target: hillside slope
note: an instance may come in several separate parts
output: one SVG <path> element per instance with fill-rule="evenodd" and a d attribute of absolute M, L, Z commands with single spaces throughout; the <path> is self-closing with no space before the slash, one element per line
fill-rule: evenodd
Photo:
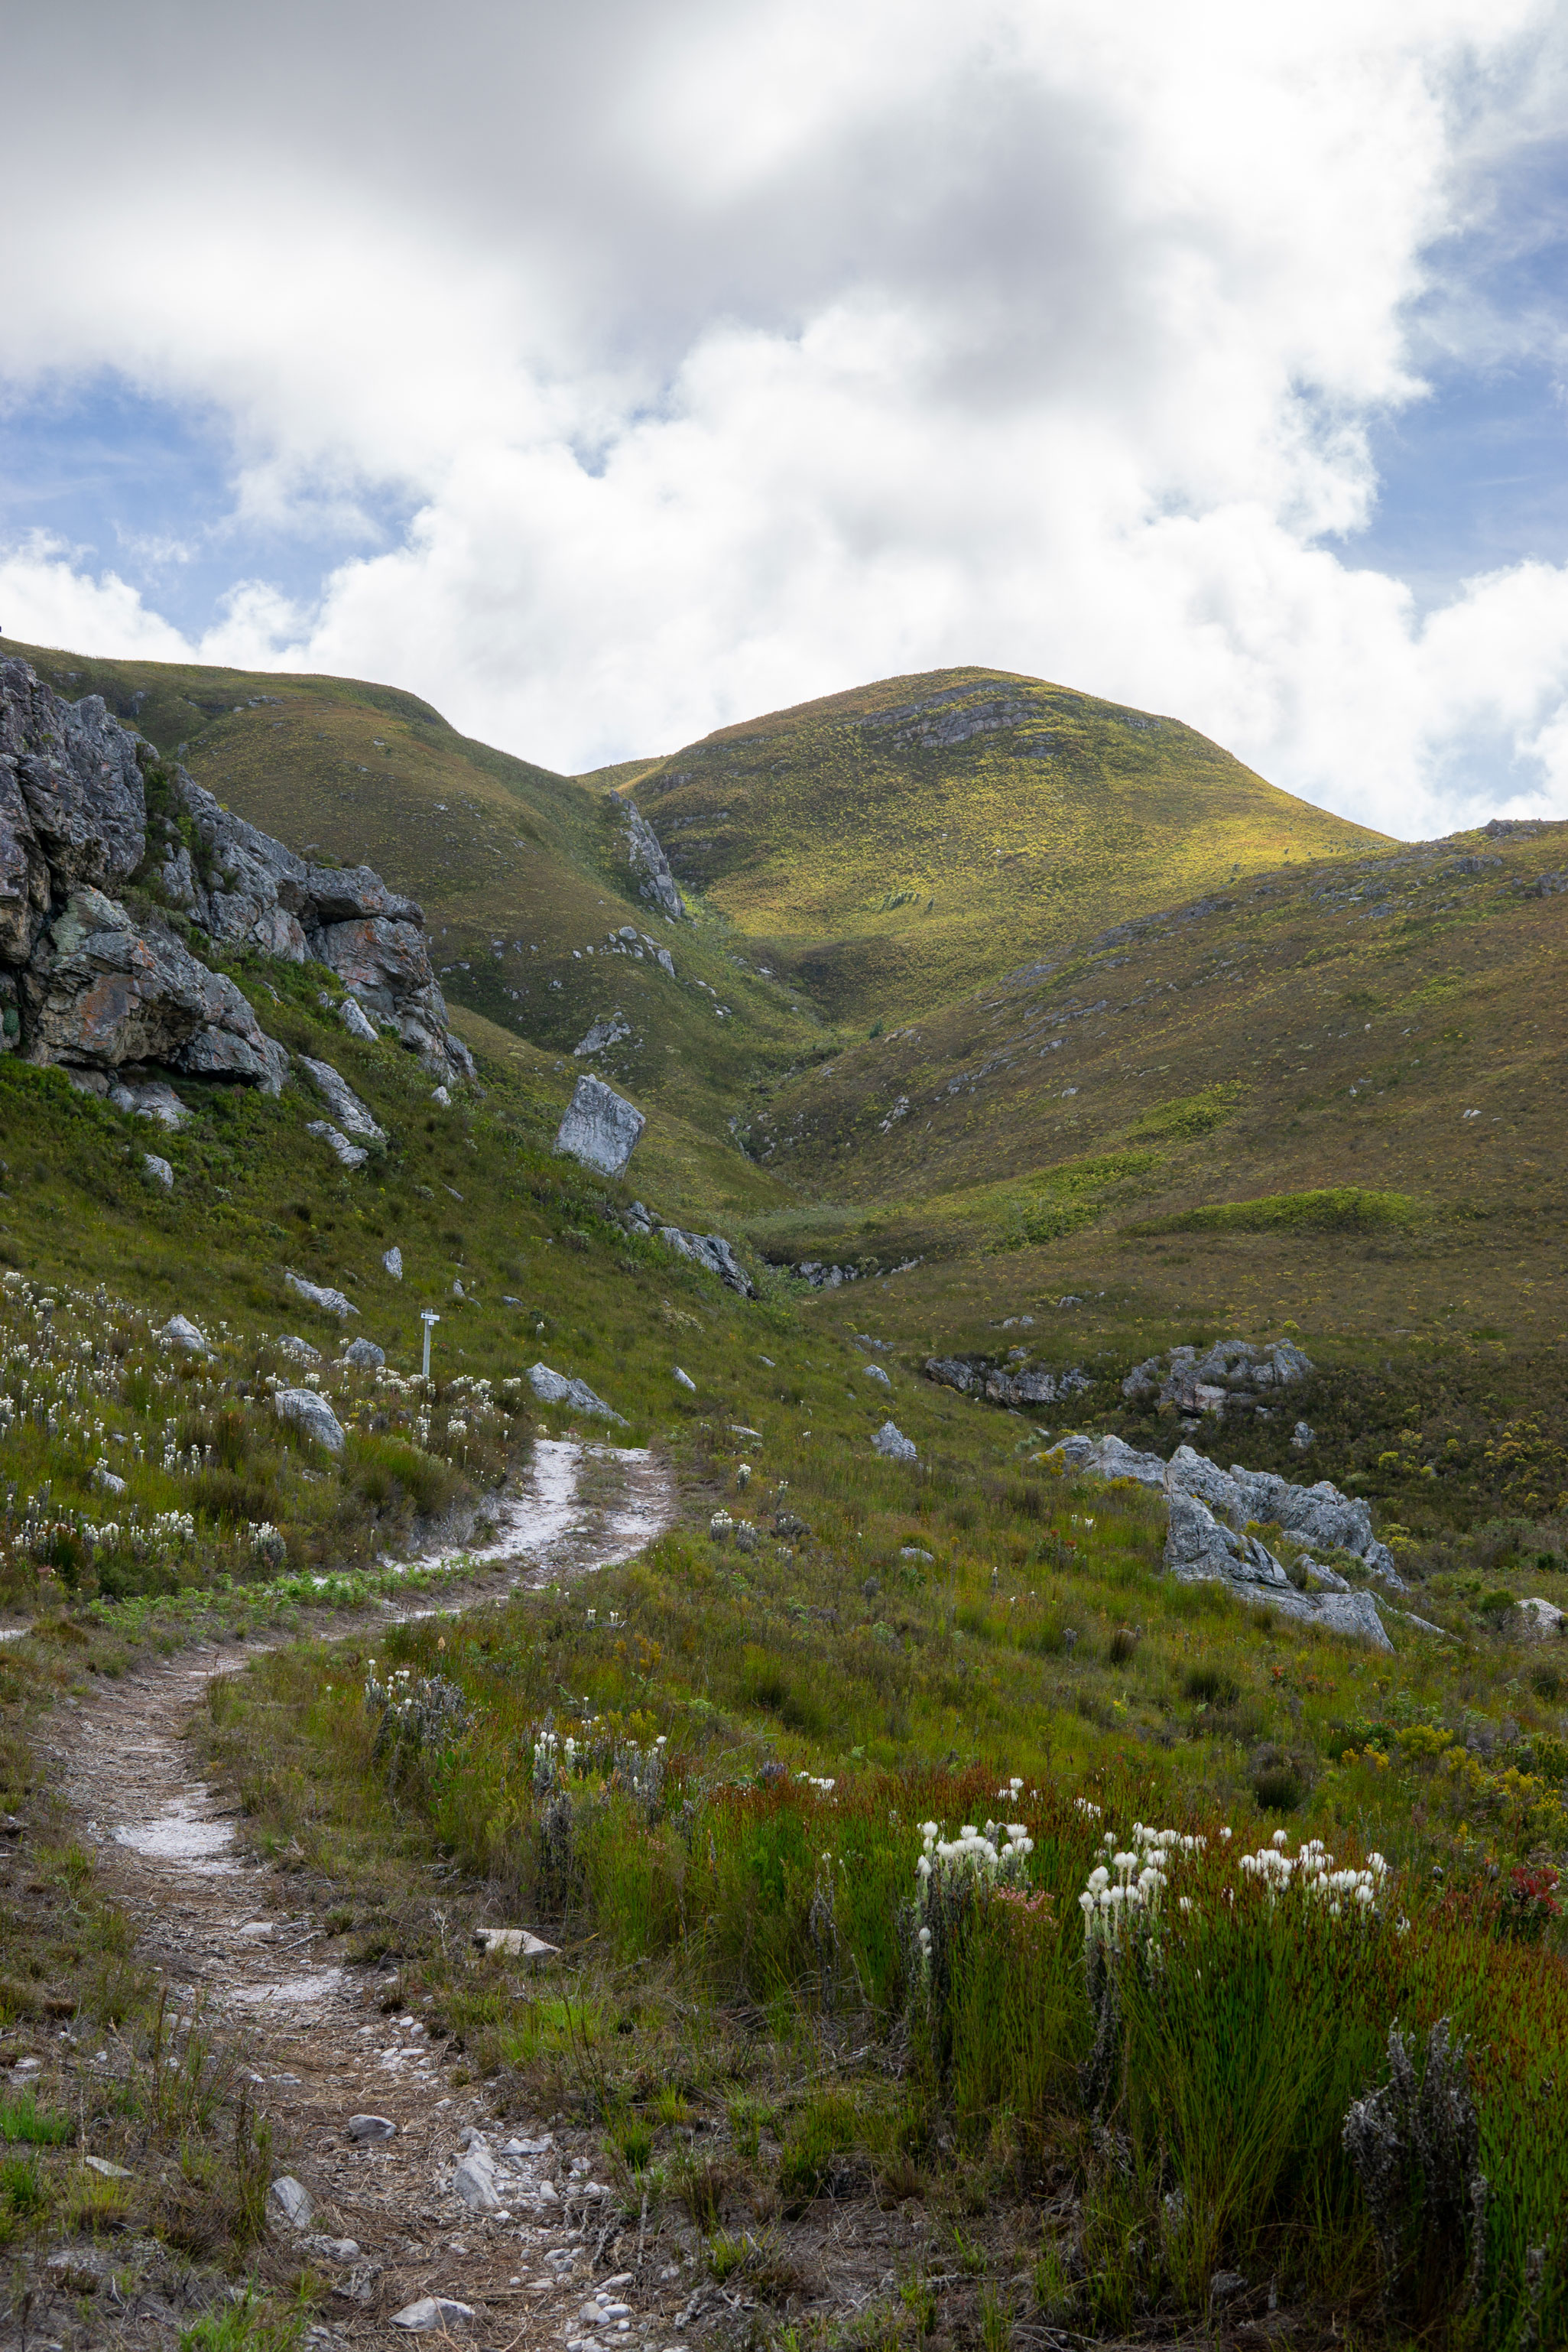
<path fill-rule="evenodd" d="M 1027 958 L 1048 954 L 1066 939 L 1283 862 L 1387 845 L 1382 837 L 1277 790 L 1188 726 L 1016 674 L 966 667 L 891 679 L 726 729 L 621 782 L 656 826 L 677 877 L 749 940 L 757 959 L 790 981 L 830 1018 L 856 1023 L 909 1017 Z"/>
<path fill-rule="evenodd" d="M 810 1047 L 820 1034 L 814 1018 L 730 959 L 723 924 L 667 921 L 645 898 L 628 855 L 625 811 L 614 796 L 464 738 L 418 697 L 363 682 L 135 661 L 103 661 L 5 640 L 68 698 L 95 693 L 240 816 L 346 866 L 366 861 L 423 907 L 443 988 L 451 1003 L 547 1055 L 565 1061 L 596 1027 L 621 1033 L 580 1060 L 640 1098 L 668 1101 L 708 1135 L 723 1138 L 753 1084 Z"/>

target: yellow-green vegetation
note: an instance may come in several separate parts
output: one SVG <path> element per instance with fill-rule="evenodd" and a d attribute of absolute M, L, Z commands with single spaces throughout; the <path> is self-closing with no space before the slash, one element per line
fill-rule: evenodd
<path fill-rule="evenodd" d="M 907 1020 L 1024 960 L 1051 955 L 1092 929 L 1281 863 L 1382 846 L 1382 837 L 1276 790 L 1191 728 L 1017 674 L 963 667 L 886 680 L 722 730 L 619 782 L 655 824 L 677 876 L 747 940 L 751 953 L 843 1023 Z"/>
<path fill-rule="evenodd" d="M 1072 1479 L 1028 1454 L 991 1470 L 936 1449 L 924 1469 L 809 1444 L 741 1448 L 715 1432 L 695 1463 L 729 1524 L 665 1538 L 634 1565 L 377 1643 L 289 1648 L 212 1687 L 210 1746 L 266 1843 L 288 1846 L 351 1949 L 397 1968 L 396 1997 L 428 2012 L 507 2116 L 565 2110 L 599 2129 L 632 2216 L 669 2201 L 690 2215 L 716 2276 L 747 2270 L 787 2301 L 821 2206 L 867 2189 L 925 2200 L 936 2225 L 925 2269 L 960 2231 L 973 2258 L 947 2292 L 973 2314 L 1038 2261 L 1055 2322 L 1104 2334 L 1204 2305 L 1217 2268 L 1266 2283 L 1311 2326 L 1330 2309 L 1445 2326 L 1465 2311 L 1467 2272 L 1432 2218 L 1450 2186 L 1405 2158 L 1388 2212 L 1371 2203 L 1340 2138 L 1349 2104 L 1385 2078 L 1387 2033 L 1397 2020 L 1422 2060 L 1439 2017 L 1486 2055 L 1460 2077 L 1489 2183 L 1482 2334 L 1501 2342 L 1535 2304 L 1548 2340 L 1568 2284 L 1560 2259 L 1530 2260 L 1568 2179 L 1544 2085 L 1568 2049 L 1556 1885 L 1568 1761 L 1550 1652 L 1521 1648 L 1502 1609 L 1542 1568 L 1496 1558 L 1490 1610 L 1470 1607 L 1451 1547 L 1400 1554 L 1442 1634 L 1409 1635 L 1392 1659 L 1298 1627 L 1160 1572 L 1161 1509 L 1141 1488 Z M 424 1864 L 439 1853 L 567 1946 L 561 1971 L 544 1980 L 465 1955 L 430 1925 Z M 1112 1990 L 1086 1959 L 1080 1896 L 1135 1838 L 1134 1823 L 1170 1825 L 1148 1941 L 1118 1946 Z M 1276 1902 L 1252 1853 L 1307 1857 Z M 1381 2263 L 1375 2225 L 1393 2217 L 1397 2267 Z"/>

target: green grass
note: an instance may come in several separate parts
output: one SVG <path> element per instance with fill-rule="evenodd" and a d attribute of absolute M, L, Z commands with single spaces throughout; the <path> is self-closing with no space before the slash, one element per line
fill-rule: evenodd
<path fill-rule="evenodd" d="M 1237 1202 L 1202 1205 L 1166 1218 L 1145 1221 L 1125 1228 L 1130 1234 L 1144 1237 L 1186 1233 L 1303 1234 L 1357 1234 L 1382 1227 L 1400 1227 L 1414 1224 L 1419 1213 L 1416 1202 L 1405 1194 L 1351 1186 L 1341 1186 Z"/>

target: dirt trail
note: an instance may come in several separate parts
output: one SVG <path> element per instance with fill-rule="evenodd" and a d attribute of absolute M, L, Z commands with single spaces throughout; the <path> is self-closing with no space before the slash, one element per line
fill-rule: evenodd
<path fill-rule="evenodd" d="M 182 1732 L 214 1673 L 233 1671 L 244 1656 L 209 1650 L 185 1654 L 74 1703 L 46 1736 L 64 1793 L 98 1856 L 100 1878 L 139 1926 L 139 1955 L 164 1975 L 183 2015 L 200 2008 L 239 2033 L 263 2105 L 317 2209 L 306 2230 L 312 2259 L 335 2287 L 318 2341 L 418 2341 L 389 2324 L 392 2314 L 423 2297 L 446 2295 L 476 2310 L 468 2341 L 498 2347 L 622 2338 L 653 2347 L 677 2341 L 678 2280 L 619 2279 L 608 2289 L 612 2315 L 584 2319 L 605 2279 L 589 2276 L 598 2198 L 567 2147 L 553 2143 L 505 2158 L 503 2136 L 491 2134 L 497 2211 L 473 2212 L 449 2185 L 465 2127 L 485 2126 L 486 2102 L 476 2090 L 455 2091 L 418 2015 L 382 2016 L 378 1988 L 319 1955 L 325 1931 L 316 1918 L 290 1907 L 288 1878 L 234 1850 L 236 1809 L 192 1774 Z M 497 1537 L 468 1556 L 516 1565 L 509 1587 L 578 1576 L 626 1559 L 674 1520 L 676 1498 L 668 1469 L 647 1451 L 541 1440 L 525 1480 L 499 1503 Z M 382 2115 L 398 2126 L 384 2144 L 355 2145 L 346 2127 L 360 2114 Z M 384 1606 L 386 1622 L 427 1612 L 411 1599 Z M 549 2140 L 542 2125 L 524 2137 Z"/>

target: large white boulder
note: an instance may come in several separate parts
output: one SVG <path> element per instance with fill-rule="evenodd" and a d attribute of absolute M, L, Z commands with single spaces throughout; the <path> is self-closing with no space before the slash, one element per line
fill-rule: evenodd
<path fill-rule="evenodd" d="M 646 1125 L 644 1115 L 601 1080 L 586 1074 L 579 1079 L 571 1101 L 557 1133 L 555 1150 L 607 1176 L 620 1176 Z"/>

